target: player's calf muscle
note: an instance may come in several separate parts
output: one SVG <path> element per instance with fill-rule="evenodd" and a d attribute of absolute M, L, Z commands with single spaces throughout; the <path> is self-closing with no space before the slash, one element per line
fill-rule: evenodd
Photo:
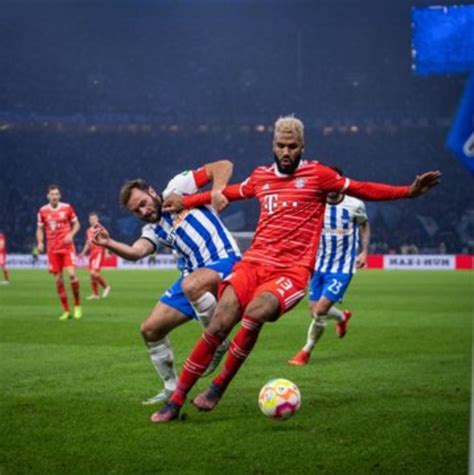
<path fill-rule="evenodd" d="M 220 300 L 208 327 L 208 331 L 212 334 L 223 339 L 227 337 L 230 332 L 240 319 L 240 305 L 235 295 L 235 294 L 230 295 L 225 292 L 221 301 Z"/>

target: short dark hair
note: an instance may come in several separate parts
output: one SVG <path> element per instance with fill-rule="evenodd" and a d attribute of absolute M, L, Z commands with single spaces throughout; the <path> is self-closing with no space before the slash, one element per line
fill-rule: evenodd
<path fill-rule="evenodd" d="M 150 186 L 144 179 L 140 178 L 130 180 L 126 181 L 122 186 L 119 195 L 119 200 L 122 206 L 127 207 L 133 189 L 138 189 L 144 191 L 149 191 Z"/>
<path fill-rule="evenodd" d="M 48 185 L 48 194 L 49 192 L 50 191 L 56 189 L 60 192 L 61 192 L 60 187 L 56 184 L 52 184 Z"/>

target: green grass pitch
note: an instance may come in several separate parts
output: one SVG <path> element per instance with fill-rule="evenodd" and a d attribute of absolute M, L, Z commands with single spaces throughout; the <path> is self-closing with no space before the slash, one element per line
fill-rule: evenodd
<path fill-rule="evenodd" d="M 185 406 L 186 419 L 160 427 L 148 422 L 152 409 L 141 405 L 141 401 L 161 389 L 139 334 L 140 323 L 163 290 L 175 279 L 175 272 L 104 271 L 113 288 L 108 300 L 83 302 L 84 318 L 80 321 L 59 322 L 60 308 L 51 277 L 44 271 L 11 271 L 12 285 L 0 287 L 1 355 L 1 474 L 76 474 L 188 473 L 217 474 L 227 473 L 264 474 L 287 473 L 350 474 L 362 473 L 461 474 L 467 471 L 468 452 L 473 294 L 473 272 L 394 272 L 367 271 L 357 274 L 343 304 L 355 312 L 346 338 L 338 340 L 331 322 L 308 367 L 289 367 L 286 362 L 304 342 L 309 320 L 304 302 L 277 323 L 265 326 L 255 349 L 216 410 L 209 414 L 198 413 L 189 403 Z M 272 377 L 285 377 L 299 385 L 303 401 L 301 410 L 292 419 L 282 422 L 267 420 L 259 411 L 256 400 L 260 387 Z M 192 322 L 176 330 L 171 337 L 179 367 L 200 334 L 199 325 Z M 80 272 L 83 298 L 90 292 L 86 272 Z M 201 381 L 190 395 L 194 395 L 210 383 L 210 378 Z"/>

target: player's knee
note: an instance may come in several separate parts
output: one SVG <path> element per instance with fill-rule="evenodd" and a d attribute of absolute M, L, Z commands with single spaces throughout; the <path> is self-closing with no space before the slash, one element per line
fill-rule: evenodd
<path fill-rule="evenodd" d="M 141 325 L 140 330 L 143 337 L 145 341 L 156 341 L 166 336 L 167 332 L 165 331 L 154 323 L 147 319 Z"/>
<path fill-rule="evenodd" d="M 198 299 L 204 292 L 209 291 L 215 291 L 219 282 L 219 277 L 217 272 L 215 278 L 211 273 L 207 273 L 205 277 L 196 273 L 197 274 L 192 274 L 185 278 L 181 284 L 183 292 L 187 296 L 189 300 L 194 301 Z"/>
<path fill-rule="evenodd" d="M 318 303 L 311 307 L 311 312 L 313 316 L 326 316 L 328 312 L 330 307 L 327 307 L 329 306 L 322 304 Z"/>
<path fill-rule="evenodd" d="M 275 296 L 271 295 L 267 295 L 265 296 L 261 296 L 250 303 L 245 310 L 245 314 L 252 318 L 254 320 L 261 323 L 274 321 L 277 320 L 280 314 L 280 304 L 278 300 Z"/>
<path fill-rule="evenodd" d="M 203 287 L 199 279 L 194 278 L 190 275 L 182 281 L 181 287 L 184 293 L 188 298 L 189 300 L 193 301 L 198 299 L 203 292 Z"/>

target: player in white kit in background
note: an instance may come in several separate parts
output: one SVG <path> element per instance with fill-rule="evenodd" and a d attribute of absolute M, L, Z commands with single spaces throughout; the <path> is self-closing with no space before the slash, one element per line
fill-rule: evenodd
<path fill-rule="evenodd" d="M 312 320 L 308 331 L 306 345 L 287 363 L 291 365 L 302 366 L 308 363 L 312 351 L 324 332 L 328 319 L 337 320 L 336 331 L 340 339 L 346 334 L 348 322 L 353 314 L 348 310 L 341 311 L 333 305 L 341 301 L 357 268 L 365 268 L 370 238 L 370 227 L 364 203 L 359 199 L 333 192 L 328 194 L 323 227 L 314 274 L 309 285 L 309 303 Z M 331 167 L 341 175 L 342 171 L 336 167 Z M 361 251 L 357 253 L 360 245 Z"/>

